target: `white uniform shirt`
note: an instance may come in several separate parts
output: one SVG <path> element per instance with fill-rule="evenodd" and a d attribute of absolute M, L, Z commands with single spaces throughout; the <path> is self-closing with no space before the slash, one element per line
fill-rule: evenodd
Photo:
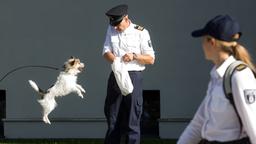
<path fill-rule="evenodd" d="M 154 59 L 154 51 L 151 43 L 150 36 L 147 30 L 146 29 L 140 30 L 139 30 L 135 28 L 136 25 L 131 22 L 129 26 L 125 31 L 121 32 L 116 31 L 113 26 L 109 26 L 108 28 L 104 45 L 103 50 L 103 55 L 107 52 L 111 52 L 117 57 L 121 57 L 125 54 L 127 53 L 144 54 L 148 54 L 152 56 Z M 127 62 L 127 67 L 128 71 L 141 71 L 145 69 L 145 65 L 140 64 L 135 60 L 132 61 L 128 63 Z"/>
<path fill-rule="evenodd" d="M 237 140 L 242 138 L 248 136 L 253 144 L 256 144 L 256 104 L 255 100 L 256 92 L 256 84 L 254 76 L 251 70 L 247 68 L 241 71 L 236 71 L 232 77 L 232 90 L 235 104 L 238 110 L 238 112 L 242 120 L 243 129 L 241 132 L 239 120 L 235 111 L 233 107 L 228 100 L 225 95 L 223 89 L 223 77 L 225 72 L 227 68 L 231 63 L 235 61 L 234 57 L 230 56 L 217 70 L 215 66 L 210 73 L 211 79 L 208 85 L 208 88 L 206 96 L 197 111 L 194 117 L 182 134 L 179 140 L 178 139 L 178 144 L 198 144 L 201 139 L 206 139 L 210 141 L 226 141 Z"/>

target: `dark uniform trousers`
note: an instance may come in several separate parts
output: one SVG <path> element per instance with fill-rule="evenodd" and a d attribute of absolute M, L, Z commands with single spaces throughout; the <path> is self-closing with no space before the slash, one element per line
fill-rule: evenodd
<path fill-rule="evenodd" d="M 142 94 L 142 72 L 138 71 L 129 71 L 129 74 L 133 84 L 134 88 L 133 92 L 130 94 L 126 96 L 122 96 L 121 92 L 118 86 L 113 72 L 111 72 L 111 73 L 108 80 L 107 95 L 106 97 L 104 110 L 105 114 L 107 120 L 108 128 L 105 138 L 105 144 L 120 144 L 121 138 L 121 137 L 125 137 L 126 144 L 139 144 L 140 142 L 140 120 L 142 112 L 143 97 Z"/>
<path fill-rule="evenodd" d="M 199 142 L 199 144 L 251 144 L 251 143 L 248 137 L 238 140 L 231 141 L 227 142 L 221 142 L 213 141 L 209 141 L 204 139 Z"/>

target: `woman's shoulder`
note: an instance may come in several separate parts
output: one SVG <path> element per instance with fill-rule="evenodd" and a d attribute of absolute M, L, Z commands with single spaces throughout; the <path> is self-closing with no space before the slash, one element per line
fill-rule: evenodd
<path fill-rule="evenodd" d="M 232 82 L 235 82 L 248 84 L 252 82 L 256 83 L 256 81 L 255 76 L 253 72 L 249 67 L 246 67 L 242 69 L 237 69 L 235 70 L 233 75 L 232 78 Z"/>

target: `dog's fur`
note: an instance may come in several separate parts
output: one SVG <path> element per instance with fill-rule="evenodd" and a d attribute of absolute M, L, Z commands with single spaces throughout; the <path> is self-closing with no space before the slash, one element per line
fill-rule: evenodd
<path fill-rule="evenodd" d="M 51 124 L 50 120 L 48 119 L 48 115 L 49 115 L 51 111 L 53 111 L 57 104 L 55 100 L 56 97 L 59 97 L 67 95 L 72 92 L 76 92 L 82 99 L 83 97 L 83 93 L 85 93 L 85 91 L 81 85 L 77 84 L 77 74 L 81 72 L 84 67 L 84 64 L 80 62 L 80 60 L 76 58 L 71 57 L 64 65 L 64 70 L 60 72 L 60 73 L 55 84 L 51 87 L 45 92 L 39 88 L 35 82 L 29 79 L 29 83 L 34 90 L 38 92 L 41 96 L 41 99 L 37 101 L 39 102 L 43 109 L 43 121 L 46 123 Z"/>

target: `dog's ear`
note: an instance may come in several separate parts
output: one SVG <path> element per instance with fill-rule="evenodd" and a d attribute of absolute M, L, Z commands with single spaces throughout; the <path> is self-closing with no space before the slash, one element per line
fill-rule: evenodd
<path fill-rule="evenodd" d="M 70 65 L 73 66 L 75 64 L 75 60 L 74 60 L 70 62 Z"/>
<path fill-rule="evenodd" d="M 71 56 L 70 59 L 75 59 L 75 57 L 73 56 Z"/>

